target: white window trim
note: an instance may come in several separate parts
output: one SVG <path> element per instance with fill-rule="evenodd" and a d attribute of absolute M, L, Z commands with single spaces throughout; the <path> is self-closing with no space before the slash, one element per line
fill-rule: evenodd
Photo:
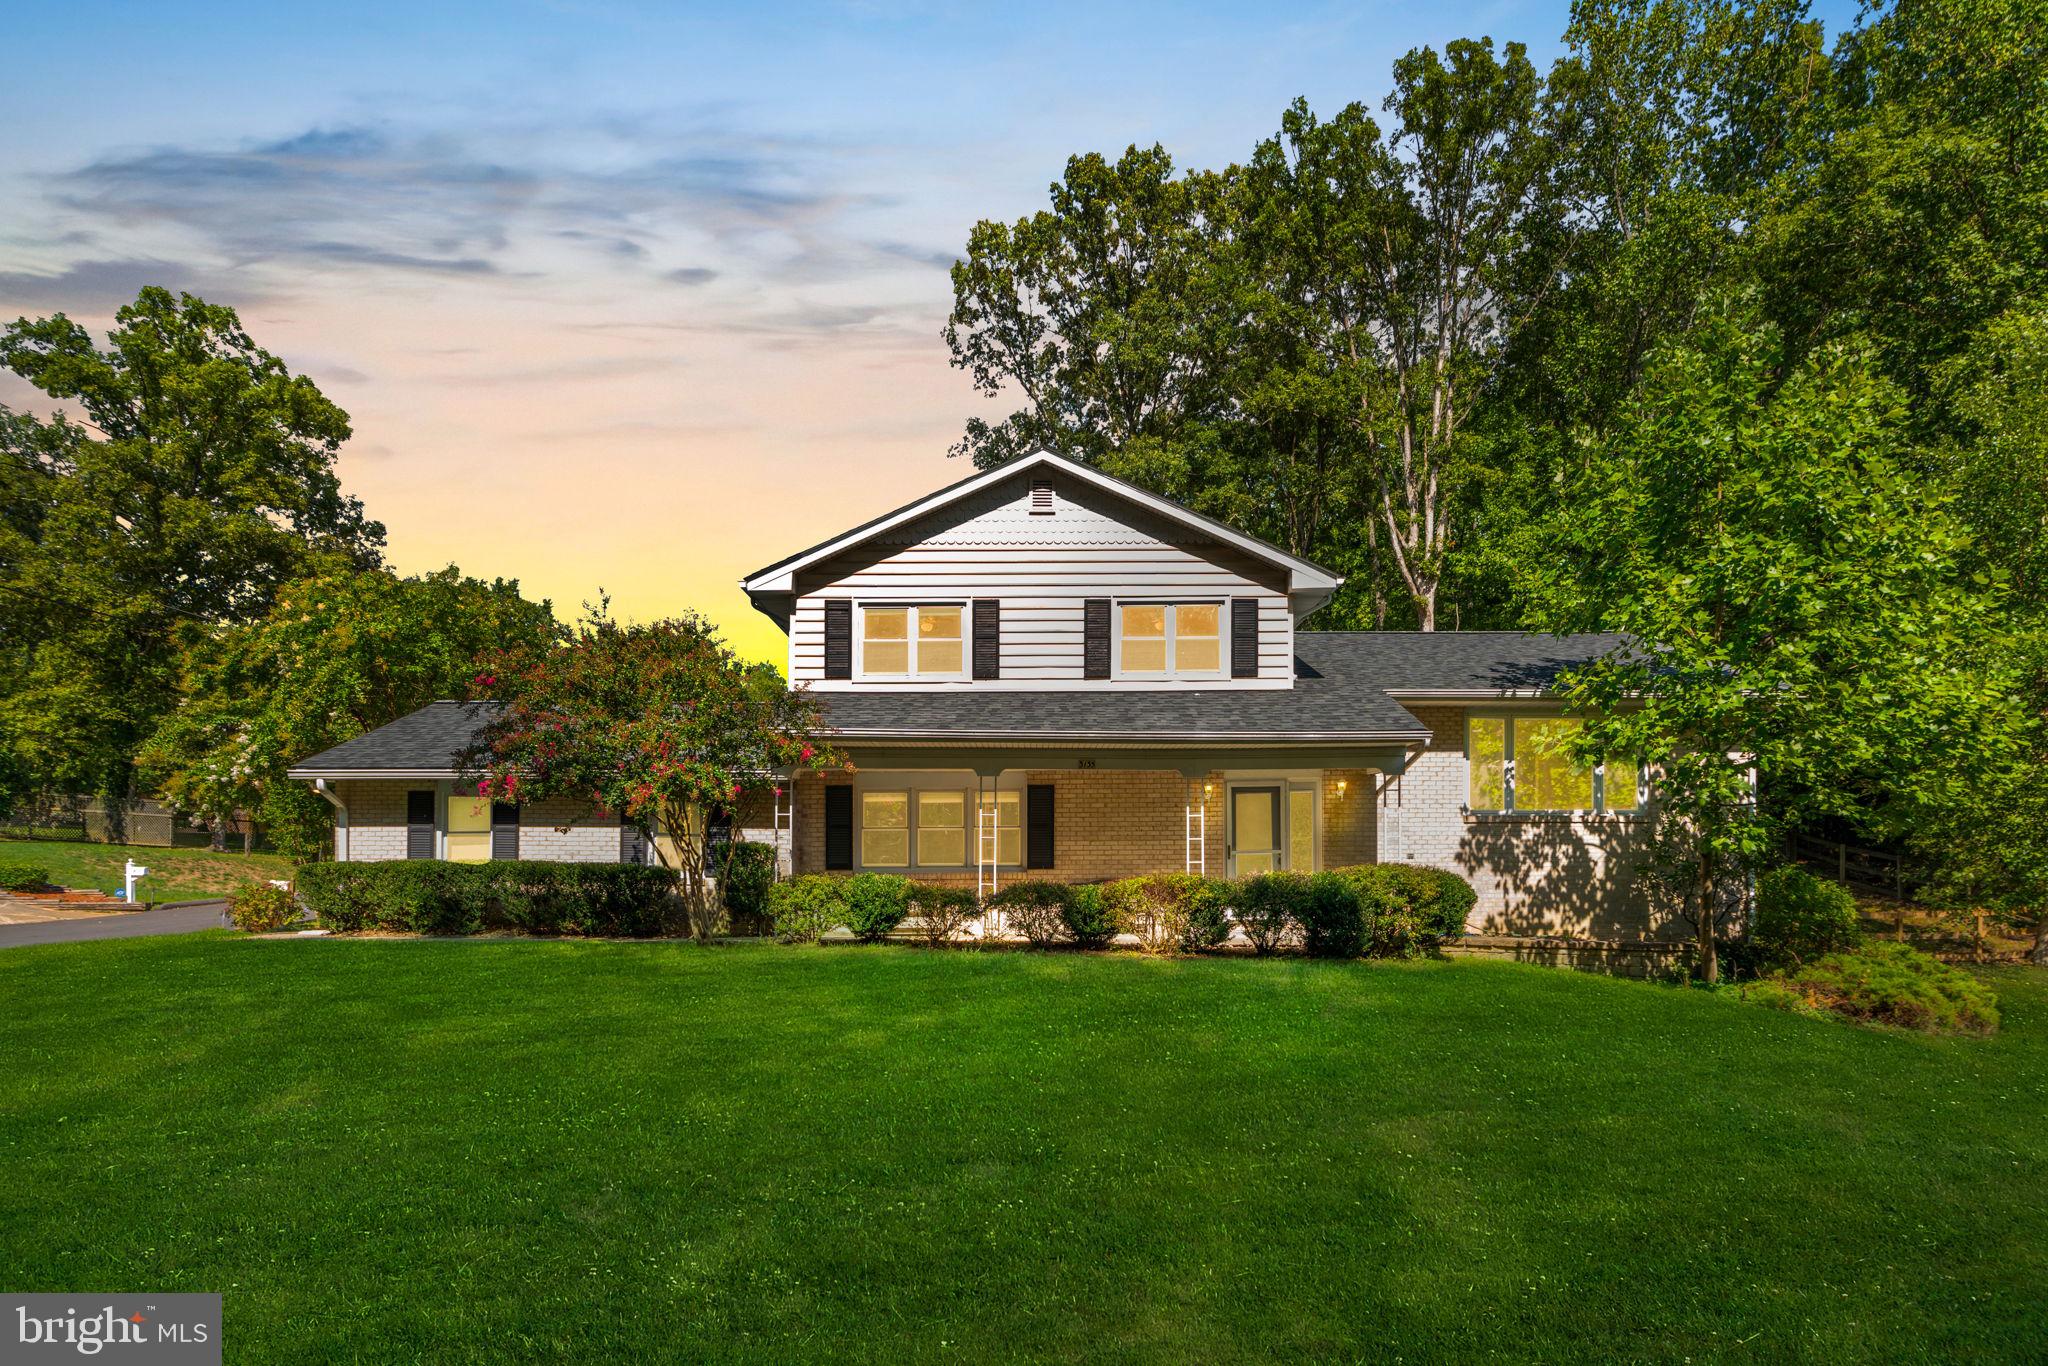
<path fill-rule="evenodd" d="M 910 774 L 885 771 L 855 782 L 853 846 L 854 870 L 906 874 L 922 871 L 968 872 L 979 866 L 979 787 L 971 775 L 947 773 Z M 925 864 L 918 860 L 918 798 L 922 792 L 961 794 L 965 801 L 965 861 L 961 863 Z M 868 864 L 863 857 L 864 801 L 869 793 L 904 793 L 908 802 L 907 851 L 910 861 L 904 864 Z M 1015 796 L 1018 816 L 1017 861 L 997 863 L 999 871 L 1022 870 L 1027 853 L 1025 835 L 1024 788 L 1004 786 L 996 791 Z"/>
<path fill-rule="evenodd" d="M 1516 804 L 1515 721 L 1520 720 L 1575 719 L 1560 710 L 1516 711 L 1485 709 L 1468 709 L 1465 716 L 1463 753 L 1466 761 L 1465 795 L 1461 807 L 1469 814 L 1485 816 L 1592 817 L 1632 818 L 1641 815 L 1649 805 L 1648 766 L 1640 762 L 1636 766 L 1636 802 L 1634 808 L 1609 810 L 1606 801 L 1606 761 L 1593 765 L 1593 806 L 1589 809 L 1519 809 Z M 1503 796 L 1500 808 L 1471 806 L 1472 722 L 1480 720 L 1503 720 Z"/>
<path fill-rule="evenodd" d="M 965 600 L 904 601 L 866 600 L 856 603 L 853 626 L 853 669 L 855 678 L 868 681 L 909 682 L 961 681 L 969 679 L 972 659 L 971 609 Z M 924 608 L 958 609 L 962 629 L 960 635 L 961 663 L 957 671 L 938 673 L 921 673 L 916 670 L 919 645 L 917 613 Z M 894 673 L 871 672 L 866 668 L 865 653 L 866 639 L 865 618 L 869 608 L 906 611 L 908 672 Z"/>
<path fill-rule="evenodd" d="M 1204 681 L 1225 679 L 1230 676 L 1230 610 L 1227 598 L 1193 597 L 1136 597 L 1111 599 L 1111 618 L 1112 678 L 1116 680 L 1147 681 Z M 1127 606 L 1165 606 L 1165 639 L 1168 667 L 1163 671 L 1130 671 L 1123 667 L 1123 609 Z M 1218 610 L 1218 666 L 1212 670 L 1182 670 L 1178 668 L 1177 629 L 1177 607 L 1184 606 L 1215 606 Z"/>

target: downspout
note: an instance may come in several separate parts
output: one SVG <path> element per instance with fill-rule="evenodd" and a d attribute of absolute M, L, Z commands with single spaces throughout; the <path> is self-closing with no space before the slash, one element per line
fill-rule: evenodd
<path fill-rule="evenodd" d="M 326 778 L 316 778 L 313 783 L 314 790 L 336 810 L 335 845 L 335 858 L 337 862 L 348 861 L 347 844 L 347 806 L 328 787 Z"/>

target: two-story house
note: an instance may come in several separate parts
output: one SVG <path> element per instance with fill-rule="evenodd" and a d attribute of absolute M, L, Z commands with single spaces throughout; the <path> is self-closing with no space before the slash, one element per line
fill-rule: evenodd
<path fill-rule="evenodd" d="M 744 590 L 788 635 L 787 677 L 820 697 L 851 770 L 797 775 L 774 810 L 740 813 L 736 833 L 778 844 L 788 872 L 882 870 L 992 889 L 1021 876 L 1083 881 L 1181 869 L 1225 876 L 1383 861 L 1431 864 L 1462 873 L 1480 892 L 1469 928 L 1508 934 L 1656 935 L 1632 875 L 1650 805 L 1640 767 L 1619 757 L 1589 770 L 1575 765 L 1558 742 L 1573 726 L 1551 690 L 1560 671 L 1616 646 L 1617 639 L 1482 632 L 1306 632 L 1298 627 L 1342 582 L 1325 568 L 1085 466 L 1043 452 L 958 482 L 746 577 Z M 634 832 L 590 811 L 475 801 L 453 758 L 492 710 L 488 703 L 438 703 L 296 766 L 338 809 L 338 858 L 645 858 Z"/>

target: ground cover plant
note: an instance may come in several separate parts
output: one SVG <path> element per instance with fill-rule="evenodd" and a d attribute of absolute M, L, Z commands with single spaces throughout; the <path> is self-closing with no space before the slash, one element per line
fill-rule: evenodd
<path fill-rule="evenodd" d="M 1970 973 L 1943 963 L 1905 944 L 1878 943 L 1829 955 L 1751 984 L 1741 991 L 1746 1000 L 1776 1008 L 1832 1014 L 1861 1023 L 1886 1025 L 1935 1033 L 1994 1033 L 2001 1018 L 1995 993 Z"/>
<path fill-rule="evenodd" d="M 134 1283 L 224 1293 L 230 1362 L 1204 1360 L 2021 1360 L 2048 1354 L 2038 1292 L 2048 1273 L 2048 981 L 2026 969 L 1993 969 L 2006 1028 L 1985 1040 L 1861 1030 L 1694 993 L 1515 964 L 913 951 L 886 945 L 818 953 L 681 943 L 253 939 L 221 934 L 0 952 L 0 1154 L 0 1282 L 23 1291 Z"/>
<path fill-rule="evenodd" d="M 123 865 L 131 860 L 152 870 L 138 890 L 143 899 L 159 902 L 225 897 L 248 880 L 290 879 L 292 863 L 280 855 L 213 851 L 204 849 L 104 844 L 74 841 L 0 840 L 0 862 L 27 864 L 43 869 L 53 884 L 119 893 L 123 886 Z"/>

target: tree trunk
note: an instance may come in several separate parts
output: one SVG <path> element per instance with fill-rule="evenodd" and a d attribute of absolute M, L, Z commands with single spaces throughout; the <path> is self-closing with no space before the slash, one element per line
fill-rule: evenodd
<path fill-rule="evenodd" d="M 221 818 L 214 818 L 209 823 L 209 831 L 210 835 L 209 848 L 211 852 L 225 852 L 226 842 L 226 824 Z"/>
<path fill-rule="evenodd" d="M 254 823 L 252 819 L 244 822 L 242 832 L 242 853 L 246 856 L 253 853 L 254 833 Z"/>
<path fill-rule="evenodd" d="M 1716 984 L 1719 976 L 1716 937 L 1716 889 L 1713 875 L 1711 854 L 1703 854 L 1700 863 L 1700 904 L 1697 924 L 1700 956 L 1700 978 L 1709 985 Z"/>
<path fill-rule="evenodd" d="M 2036 966 L 2048 966 L 2048 911 L 2043 911 L 2035 917 L 2034 938 L 2029 960 Z"/>

